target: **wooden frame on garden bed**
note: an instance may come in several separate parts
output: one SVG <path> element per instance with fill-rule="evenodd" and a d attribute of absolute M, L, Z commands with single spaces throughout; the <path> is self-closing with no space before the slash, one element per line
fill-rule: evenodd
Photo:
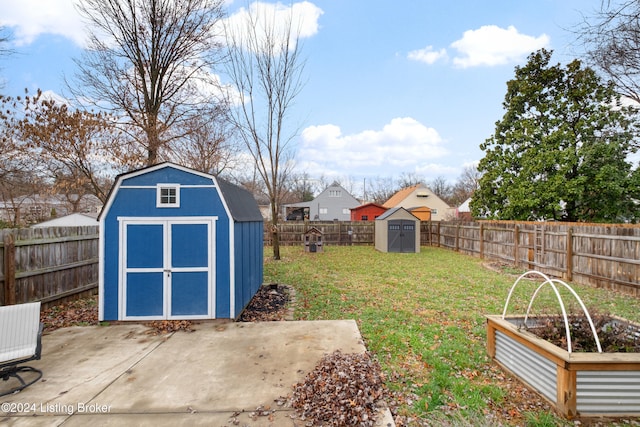
<path fill-rule="evenodd" d="M 487 350 L 490 357 L 502 367 L 515 375 L 551 403 L 559 413 L 570 419 L 579 416 L 640 416 L 640 353 L 589 353 L 569 352 L 517 327 L 522 323 L 525 316 L 513 316 L 487 315 Z"/>

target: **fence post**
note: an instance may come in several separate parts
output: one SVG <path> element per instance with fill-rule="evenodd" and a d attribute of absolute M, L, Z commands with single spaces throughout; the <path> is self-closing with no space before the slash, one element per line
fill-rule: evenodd
<path fill-rule="evenodd" d="M 456 223 L 455 240 L 455 247 L 454 249 L 457 253 L 459 250 L 459 233 L 460 227 L 459 222 L 457 225 Z"/>
<path fill-rule="evenodd" d="M 573 231 L 571 227 L 567 231 L 567 238 L 566 243 L 567 247 L 566 258 L 566 280 L 571 282 L 573 271 Z"/>
<path fill-rule="evenodd" d="M 12 305 L 16 303 L 15 274 L 15 240 L 13 234 L 7 234 L 4 238 L 4 292 L 5 298 L 4 305 Z"/>
<path fill-rule="evenodd" d="M 484 224 L 480 222 L 479 229 L 479 255 L 480 259 L 484 259 L 484 237 L 483 239 L 484 231 Z"/>
<path fill-rule="evenodd" d="M 535 229 L 534 232 L 529 232 L 528 235 L 528 256 L 527 254 L 528 268 L 530 270 L 534 268 L 535 254 Z"/>
<path fill-rule="evenodd" d="M 514 264 L 517 269 L 519 265 L 519 226 L 518 224 L 514 224 Z"/>
<path fill-rule="evenodd" d="M 440 221 L 439 222 L 438 220 L 436 229 L 437 237 L 437 247 L 440 247 Z"/>

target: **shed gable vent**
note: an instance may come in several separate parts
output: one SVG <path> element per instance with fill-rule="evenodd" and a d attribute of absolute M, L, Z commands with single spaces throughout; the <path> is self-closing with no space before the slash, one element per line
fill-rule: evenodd
<path fill-rule="evenodd" d="M 430 196 L 429 195 L 428 192 L 424 191 L 419 191 L 416 193 L 417 197 L 421 197 L 425 198 Z"/>

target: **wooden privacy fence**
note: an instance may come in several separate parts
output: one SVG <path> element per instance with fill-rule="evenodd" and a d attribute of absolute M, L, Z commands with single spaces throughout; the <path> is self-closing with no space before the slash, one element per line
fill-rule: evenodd
<path fill-rule="evenodd" d="M 46 305 L 75 295 L 96 292 L 98 287 L 98 265 L 99 251 L 97 226 L 87 226 L 83 227 L 62 227 L 23 229 L 0 229 L 0 306 L 35 301 L 41 301 Z"/>
<path fill-rule="evenodd" d="M 324 244 L 333 245 L 374 245 L 374 223 L 365 221 L 287 221 L 279 224 L 278 228 L 279 232 L 280 243 L 284 246 L 293 245 L 302 245 L 303 241 L 303 234 L 312 227 L 315 227 L 323 233 L 322 237 Z M 272 245 L 271 225 L 265 222 L 264 245 Z"/>
<path fill-rule="evenodd" d="M 487 221 L 465 223 L 453 222 L 429 223 L 428 234 L 425 239 L 435 245 L 488 259 L 503 261 L 524 269 L 534 269 L 552 276 L 563 278 L 568 281 L 621 291 L 636 296 L 640 296 L 640 226 L 624 224 L 597 224 L 541 222 Z"/>
<path fill-rule="evenodd" d="M 421 222 L 421 246 L 438 246 L 487 259 L 501 261 L 523 269 L 534 269 L 569 281 L 622 291 L 640 297 L 640 225 L 616 224 L 598 224 L 547 222 L 485 221 L 471 222 Z M 283 245 L 302 245 L 302 234 L 312 226 L 322 230 L 324 245 L 374 245 L 374 222 L 315 222 L 287 221 L 279 225 L 280 240 Z M 271 245 L 270 227 L 265 225 L 265 244 Z"/>
<path fill-rule="evenodd" d="M 534 269 L 569 281 L 622 291 L 640 297 L 640 226 L 620 224 L 548 223 L 537 222 L 481 221 L 477 222 L 421 222 L 421 245 L 442 247 L 490 260 L 502 261 L 523 269 Z M 85 227 L 58 227 L 38 229 L 0 230 L 0 305 L 4 305 L 39 300 L 46 304 L 79 294 L 98 291 L 99 259 L 98 226 Z M 352 221 L 348 222 L 305 222 L 288 221 L 278 225 L 282 245 L 303 245 L 302 236 L 312 225 L 322 231 L 324 245 L 374 245 L 375 222 Z M 265 223 L 265 245 L 271 245 L 270 227 Z"/>

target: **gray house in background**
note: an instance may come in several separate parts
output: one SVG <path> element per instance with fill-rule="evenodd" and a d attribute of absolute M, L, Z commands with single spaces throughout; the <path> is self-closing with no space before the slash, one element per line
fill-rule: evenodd
<path fill-rule="evenodd" d="M 341 186 L 337 183 L 333 183 L 323 191 L 313 200 L 309 202 L 302 202 L 283 205 L 283 215 L 286 220 L 301 220 L 306 219 L 314 221 L 331 221 L 335 220 L 344 221 L 349 221 L 351 217 L 351 209 L 360 205 L 360 202 Z"/>

